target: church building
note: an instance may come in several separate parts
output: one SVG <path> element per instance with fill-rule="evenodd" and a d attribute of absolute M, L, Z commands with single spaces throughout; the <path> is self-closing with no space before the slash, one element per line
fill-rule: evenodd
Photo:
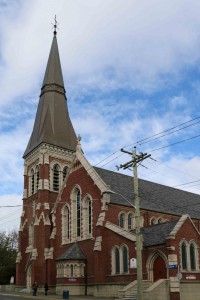
<path fill-rule="evenodd" d="M 46 281 L 51 289 L 61 296 L 65 289 L 72 295 L 108 296 L 118 298 L 137 294 L 136 228 L 135 215 L 133 177 L 101 168 L 93 167 L 85 156 L 81 146 L 81 139 L 76 135 L 68 113 L 67 100 L 58 48 L 56 30 L 53 38 L 32 133 L 24 154 L 24 182 L 23 205 L 19 230 L 19 247 L 16 264 L 16 289 L 30 288 L 35 280 L 42 290 Z M 200 241 L 200 195 L 194 194 L 148 181 L 139 179 L 140 215 L 140 223 L 142 239 L 142 260 L 143 298 L 151 300 L 161 299 L 172 300 L 200 299 L 200 259 L 199 255 Z"/>

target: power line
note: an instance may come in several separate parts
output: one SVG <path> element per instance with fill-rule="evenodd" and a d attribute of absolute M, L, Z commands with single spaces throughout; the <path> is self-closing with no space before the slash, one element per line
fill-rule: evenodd
<path fill-rule="evenodd" d="M 195 123 L 184 127 L 183 128 L 177 129 L 173 131 L 166 133 L 158 137 L 153 138 L 143 142 L 144 143 L 138 144 L 140 145 L 144 144 L 148 142 L 152 142 L 153 141 L 161 138 L 171 134 L 174 133 L 175 133 L 184 129 L 190 127 L 199 123 L 200 123 L 200 121 L 199 121 Z"/>
<path fill-rule="evenodd" d="M 154 152 L 162 149 L 176 145 L 190 140 L 200 137 L 200 133 L 199 135 L 194 136 L 190 138 L 185 139 L 171 144 L 169 144 L 165 146 L 160 147 L 152 150 L 149 152 Z"/>
<path fill-rule="evenodd" d="M 162 134 L 172 130 L 189 123 L 194 121 L 198 119 L 200 119 L 200 117 L 195 117 L 197 118 L 194 118 L 185 122 L 172 127 L 160 132 L 152 135 L 136 142 L 125 146 L 122 148 L 126 148 L 133 145 L 138 145 L 136 144 L 142 145 L 145 141 L 145 143 L 149 140 Z M 191 126 L 195 125 L 200 122 L 200 121 L 197 122 L 191 125 L 186 126 L 181 129 L 176 130 L 178 131 L 184 129 Z M 177 131 L 173 131 L 170 133 L 174 133 Z"/>

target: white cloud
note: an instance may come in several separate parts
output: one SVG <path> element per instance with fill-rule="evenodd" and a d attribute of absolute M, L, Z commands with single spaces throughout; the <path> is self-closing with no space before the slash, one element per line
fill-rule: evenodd
<path fill-rule="evenodd" d="M 176 73 L 186 65 L 195 63 L 199 57 L 199 50 L 200 46 L 199 35 L 200 18 L 198 14 L 200 4 L 196 1 L 189 1 L 177 0 L 172 2 L 154 0 L 148 1 L 126 1 L 126 6 L 122 0 L 96 1 L 56 1 L 48 1 L 48 6 L 45 1 L 36 1 L 27 3 L 21 2 L 14 19 L 4 17 L 3 41 L 1 48 L 3 63 L 1 67 L 4 76 L 1 76 L 0 84 L 3 88 L 3 96 L 0 101 L 11 101 L 18 96 L 27 93 L 40 85 L 43 76 L 51 39 L 51 30 L 54 14 L 57 13 L 58 21 L 60 23 L 58 36 L 60 52 L 67 85 L 68 80 L 76 85 L 80 82 L 94 86 L 107 87 L 124 84 L 141 89 L 154 89 L 165 82 L 164 77 L 169 73 Z M 113 70 L 113 76 L 109 75 L 108 68 Z M 75 76 L 77 81 L 72 80 Z"/>

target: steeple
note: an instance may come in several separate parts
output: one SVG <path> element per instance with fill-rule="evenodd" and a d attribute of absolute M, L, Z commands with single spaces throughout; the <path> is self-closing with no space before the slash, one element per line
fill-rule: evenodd
<path fill-rule="evenodd" d="M 26 157 L 30 152 L 36 148 L 41 144 L 44 143 L 60 147 L 68 150 L 75 151 L 77 143 L 77 138 L 70 120 L 66 103 L 66 98 L 64 85 L 59 54 L 56 35 L 56 25 L 54 25 L 54 34 L 50 52 L 45 74 L 41 90 L 41 93 L 34 126 L 33 131 L 26 149 L 23 157 Z"/>

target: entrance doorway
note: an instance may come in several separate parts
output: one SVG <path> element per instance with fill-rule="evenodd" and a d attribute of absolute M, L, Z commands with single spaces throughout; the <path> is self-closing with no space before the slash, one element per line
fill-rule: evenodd
<path fill-rule="evenodd" d="M 166 279 L 167 277 L 167 271 L 166 264 L 163 258 L 159 255 L 155 258 L 153 265 L 153 280 L 154 282 L 160 279 Z"/>

